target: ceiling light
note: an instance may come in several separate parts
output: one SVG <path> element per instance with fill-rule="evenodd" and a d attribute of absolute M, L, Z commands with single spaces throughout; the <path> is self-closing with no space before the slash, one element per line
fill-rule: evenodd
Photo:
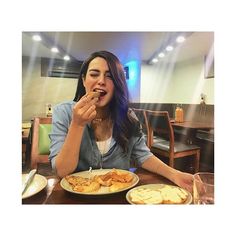
<path fill-rule="evenodd" d="M 34 41 L 41 41 L 41 39 L 40 35 L 33 35 L 32 38 Z"/>
<path fill-rule="evenodd" d="M 157 58 L 153 58 L 152 61 L 153 63 L 157 63 L 158 61 L 158 59 Z"/>
<path fill-rule="evenodd" d="M 159 52 L 158 57 L 162 58 L 166 55 L 164 53 L 160 53 Z"/>
<path fill-rule="evenodd" d="M 63 59 L 67 61 L 71 59 L 70 58 L 68 55 L 65 55 Z"/>
<path fill-rule="evenodd" d="M 52 50 L 51 51 L 54 53 L 58 53 L 59 52 L 58 48 L 54 47 L 50 49 Z"/>
<path fill-rule="evenodd" d="M 176 39 L 177 44 L 178 43 L 181 43 L 185 41 L 185 37 L 183 36 L 178 36 Z"/>
<path fill-rule="evenodd" d="M 166 51 L 172 51 L 173 49 L 173 47 L 169 45 L 169 46 L 166 47 Z"/>

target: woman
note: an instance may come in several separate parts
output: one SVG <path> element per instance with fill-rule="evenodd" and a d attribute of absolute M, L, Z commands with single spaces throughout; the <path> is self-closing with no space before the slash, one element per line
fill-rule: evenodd
<path fill-rule="evenodd" d="M 169 179 L 176 184 L 188 190 L 192 189 L 192 175 L 178 171 L 166 165 L 150 152 L 149 148 L 145 145 L 145 140 L 138 121 L 134 113 L 128 109 L 128 90 L 122 65 L 117 57 L 111 53 L 106 51 L 100 51 L 92 54 L 82 65 L 74 101 L 62 103 L 58 105 L 54 108 L 52 126 L 52 131 L 50 135 L 51 142 L 50 151 L 50 159 L 53 167 L 56 171 L 59 177 L 63 177 L 76 171 L 88 170 L 91 166 L 93 169 L 104 168 L 110 168 L 129 169 L 131 161 L 145 169 L 163 176 Z"/>

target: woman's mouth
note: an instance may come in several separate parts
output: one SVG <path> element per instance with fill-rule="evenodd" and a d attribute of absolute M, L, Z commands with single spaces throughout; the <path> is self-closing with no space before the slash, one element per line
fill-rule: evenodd
<path fill-rule="evenodd" d="M 106 95 L 107 93 L 105 90 L 101 89 L 96 89 L 92 90 L 95 92 L 99 92 L 100 93 L 100 97 L 102 97 Z"/>

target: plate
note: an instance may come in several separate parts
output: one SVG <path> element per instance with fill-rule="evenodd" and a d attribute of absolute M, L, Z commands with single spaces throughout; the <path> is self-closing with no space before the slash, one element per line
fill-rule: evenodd
<path fill-rule="evenodd" d="M 129 186 L 125 188 L 112 192 L 109 191 L 109 187 L 101 186 L 99 190 L 95 192 L 78 192 L 73 190 L 71 186 L 67 181 L 64 177 L 60 182 L 61 187 L 65 190 L 67 191 L 81 195 L 104 195 L 111 194 L 124 191 L 129 189 L 135 186 L 139 181 L 139 177 L 135 174 L 131 172 L 126 170 L 116 169 L 117 171 L 131 174 L 133 177 L 132 184 Z M 91 176 L 88 171 L 77 172 L 77 173 L 72 174 L 72 176 L 80 176 L 86 178 L 92 177 L 96 175 L 101 175 L 105 174 L 110 171 L 115 170 L 113 169 L 100 169 L 96 170 L 92 170 Z"/>
<path fill-rule="evenodd" d="M 36 174 L 33 179 L 32 181 L 22 196 L 22 199 L 24 199 L 32 196 L 36 194 L 46 187 L 47 185 L 47 180 L 44 176 L 37 174 Z M 25 180 L 28 174 L 22 174 L 22 185 Z"/>
<path fill-rule="evenodd" d="M 142 185 L 134 188 L 128 191 L 126 195 L 126 198 L 129 203 L 133 205 L 135 205 L 137 204 L 131 201 L 131 197 L 130 194 L 135 190 L 143 188 L 153 190 L 159 190 L 164 187 L 167 186 L 169 186 L 173 188 L 177 188 L 181 189 L 180 187 L 171 185 L 161 184 L 149 184 L 145 185 Z M 191 193 L 186 190 L 184 190 L 188 195 L 186 200 L 184 200 L 186 201 L 180 204 L 191 204 L 192 202 L 192 197 Z M 167 204 L 166 202 L 165 204 Z"/>

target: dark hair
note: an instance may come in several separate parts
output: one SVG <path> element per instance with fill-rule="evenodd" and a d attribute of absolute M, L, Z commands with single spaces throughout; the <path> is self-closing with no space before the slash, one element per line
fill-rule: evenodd
<path fill-rule="evenodd" d="M 114 85 L 114 94 L 109 106 L 111 114 L 111 118 L 113 122 L 113 136 L 118 144 L 126 151 L 128 150 L 128 142 L 132 135 L 138 134 L 139 130 L 139 126 L 136 119 L 131 116 L 128 109 L 129 103 L 129 98 L 127 85 L 123 67 L 119 60 L 115 55 L 110 52 L 106 51 L 99 51 L 90 55 L 90 57 L 85 60 L 82 65 L 77 86 L 76 95 L 75 93 L 74 101 L 78 101 L 86 92 L 83 83 L 83 76 L 85 79 L 89 64 L 94 58 L 99 57 L 104 58 L 108 64 L 109 70 L 111 74 Z"/>

